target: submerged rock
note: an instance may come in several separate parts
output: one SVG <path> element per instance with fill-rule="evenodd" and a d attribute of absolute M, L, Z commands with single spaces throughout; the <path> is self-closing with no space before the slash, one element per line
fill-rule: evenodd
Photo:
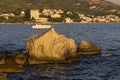
<path fill-rule="evenodd" d="M 10 57 L 7 57 L 5 60 L 5 64 L 1 64 L 0 67 L 0 72 L 11 72 L 9 73 L 14 72 L 24 72 L 25 70 L 23 66 L 16 64 L 16 62 L 14 61 L 15 60 Z"/>
<path fill-rule="evenodd" d="M 5 58 L 0 58 L 0 64 L 5 64 Z"/>
<path fill-rule="evenodd" d="M 9 80 L 7 78 L 7 74 L 3 73 L 0 73 L 0 80 Z"/>
<path fill-rule="evenodd" d="M 100 54 L 102 49 L 96 45 L 95 45 L 84 40 L 82 40 L 79 45 L 77 51 L 79 54 L 86 55 L 99 54 Z"/>
<path fill-rule="evenodd" d="M 104 53 L 101 55 L 107 57 L 109 56 L 112 56 L 112 53 L 108 52 Z"/>
<path fill-rule="evenodd" d="M 21 77 L 19 77 L 14 80 L 25 80 Z"/>
<path fill-rule="evenodd" d="M 27 58 L 25 54 L 21 53 L 15 56 L 15 62 L 20 65 L 24 65 L 26 62 Z"/>
<path fill-rule="evenodd" d="M 51 62 L 66 62 L 71 59 L 75 57 L 76 55 L 76 45 L 74 40 L 66 37 L 63 35 L 58 34 L 54 29 L 55 28 L 50 28 L 49 30 L 42 34 L 41 35 L 37 34 L 33 35 L 34 36 L 29 37 L 26 43 L 26 51 L 28 55 L 28 60 L 30 64 L 48 63 Z"/>
<path fill-rule="evenodd" d="M 26 59 L 24 54 L 20 52 L 15 52 L 9 53 L 5 51 L 0 51 L 0 72 L 11 72 L 9 73 L 14 72 L 24 72 L 25 70 L 23 66 L 21 65 L 25 64 L 26 61 L 24 60 Z"/>
<path fill-rule="evenodd" d="M 5 64 L 5 58 L 7 55 L 7 51 L 3 50 L 1 50 L 0 53 L 0 64 Z"/>
<path fill-rule="evenodd" d="M 4 50 L 0 50 L 0 55 L 3 55 L 4 57 L 7 56 L 8 52 L 9 51 Z"/>
<path fill-rule="evenodd" d="M 12 60 L 13 58 L 14 62 L 16 62 L 16 64 L 20 65 L 24 65 L 26 62 L 27 58 L 26 54 L 20 51 L 13 51 L 15 52 L 11 52 L 9 56 L 9 58 L 10 56 Z"/>

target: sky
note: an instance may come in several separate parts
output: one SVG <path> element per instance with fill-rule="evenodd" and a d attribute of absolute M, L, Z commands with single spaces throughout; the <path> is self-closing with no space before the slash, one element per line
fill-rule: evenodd
<path fill-rule="evenodd" d="M 120 0 L 105 0 L 108 1 L 113 2 L 120 5 Z"/>

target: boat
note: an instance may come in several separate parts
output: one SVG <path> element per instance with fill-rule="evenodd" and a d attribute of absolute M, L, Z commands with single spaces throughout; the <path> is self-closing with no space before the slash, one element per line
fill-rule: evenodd
<path fill-rule="evenodd" d="M 31 27 L 34 29 L 42 29 L 51 28 L 53 26 L 51 25 L 40 24 L 36 24 Z"/>

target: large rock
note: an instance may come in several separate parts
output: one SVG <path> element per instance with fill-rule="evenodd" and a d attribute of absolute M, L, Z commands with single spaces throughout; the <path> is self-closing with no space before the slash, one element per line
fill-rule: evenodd
<path fill-rule="evenodd" d="M 42 34 L 41 35 L 37 34 L 33 35 L 34 36 L 29 37 L 26 43 L 26 51 L 29 57 L 28 58 L 29 63 L 32 64 L 46 63 L 51 62 L 65 62 L 76 56 L 76 45 L 74 40 L 69 38 L 67 38 L 63 35 L 58 34 L 54 29 L 55 28 L 50 28 L 49 30 Z"/>
<path fill-rule="evenodd" d="M 79 45 L 77 51 L 79 54 L 88 55 L 96 54 L 100 54 L 102 49 L 96 45 L 95 45 L 84 40 L 82 40 Z"/>

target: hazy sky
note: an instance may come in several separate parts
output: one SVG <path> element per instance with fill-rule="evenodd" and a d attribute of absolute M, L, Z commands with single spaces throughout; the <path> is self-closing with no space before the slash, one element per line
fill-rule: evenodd
<path fill-rule="evenodd" d="M 107 0 L 105 1 L 110 1 L 116 3 L 120 5 L 120 0 Z"/>

